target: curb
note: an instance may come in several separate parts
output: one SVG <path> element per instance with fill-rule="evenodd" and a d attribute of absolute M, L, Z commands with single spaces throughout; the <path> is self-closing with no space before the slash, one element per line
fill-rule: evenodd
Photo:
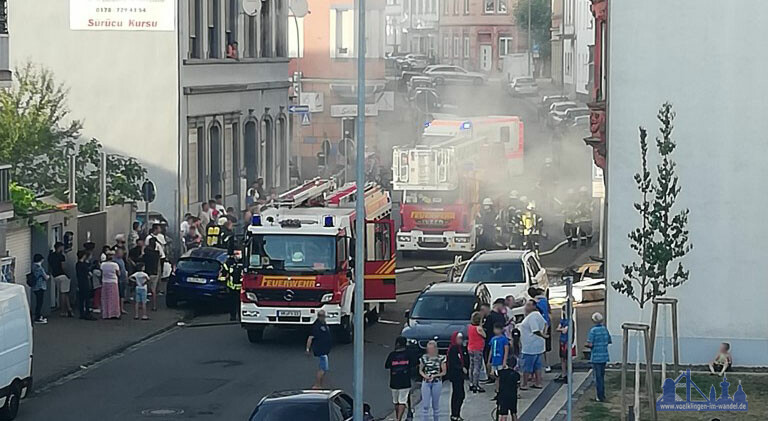
<path fill-rule="evenodd" d="M 573 397 L 574 409 L 576 404 L 586 391 L 588 389 L 592 386 L 594 382 L 592 374 L 592 370 L 590 369 L 586 378 L 582 383 L 573 393 Z M 556 415 L 550 421 L 565 421 L 567 414 L 567 401 L 560 409 Z"/>
<path fill-rule="evenodd" d="M 80 364 L 78 367 L 47 376 L 38 381 L 36 380 L 33 387 L 32 393 L 33 397 L 44 393 L 57 386 L 65 383 L 70 380 L 78 377 L 83 373 L 108 361 L 115 357 L 124 353 L 135 347 L 173 330 L 179 327 L 178 323 L 191 319 L 191 312 L 186 311 L 184 317 L 171 323 L 136 340 L 132 341 L 108 351 L 98 356 Z"/>

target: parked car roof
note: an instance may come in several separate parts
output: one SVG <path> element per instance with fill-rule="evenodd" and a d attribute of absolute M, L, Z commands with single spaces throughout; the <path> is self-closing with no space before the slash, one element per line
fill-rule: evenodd
<path fill-rule="evenodd" d="M 524 250 L 493 250 L 480 253 L 473 257 L 471 261 L 474 262 L 500 262 L 514 260 L 520 260 L 529 252 Z"/>
<path fill-rule="evenodd" d="M 451 282 L 442 282 L 429 285 L 422 293 L 425 294 L 448 295 L 474 295 L 478 284 L 453 283 Z"/>
<path fill-rule="evenodd" d="M 287 390 L 283 391 L 279 391 L 273 392 L 264 397 L 262 401 L 268 400 L 273 402 L 276 401 L 287 401 L 289 400 L 294 402 L 299 401 L 325 401 L 336 394 L 342 392 L 339 390 Z"/>
<path fill-rule="evenodd" d="M 228 257 L 228 253 L 226 249 L 221 248 L 209 247 L 201 247 L 190 250 L 180 258 L 190 258 L 207 259 L 216 260 L 220 262 L 226 261 Z"/>

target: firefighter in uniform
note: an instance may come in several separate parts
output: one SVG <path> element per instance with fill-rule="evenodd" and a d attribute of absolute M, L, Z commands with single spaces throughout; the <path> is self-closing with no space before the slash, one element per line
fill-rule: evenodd
<path fill-rule="evenodd" d="M 578 244 L 577 231 L 577 210 L 578 204 L 573 189 L 568 189 L 563 205 L 564 222 L 563 229 L 569 247 L 576 248 Z"/>
<path fill-rule="evenodd" d="M 482 208 L 476 217 L 476 219 L 479 229 L 478 249 L 490 250 L 494 248 L 494 239 L 496 224 L 498 219 L 498 215 L 493 206 L 493 202 L 491 198 L 485 198 L 482 202 Z"/>
<path fill-rule="evenodd" d="M 518 192 L 514 190 L 510 192 L 508 199 L 510 200 L 505 211 L 503 211 L 502 220 L 505 223 L 508 237 L 508 242 L 511 246 L 515 246 L 518 248 L 522 245 L 520 227 L 520 214 L 525 209 L 525 205 L 522 200 L 518 197 Z"/>
<path fill-rule="evenodd" d="M 228 290 L 228 305 L 230 316 L 230 321 L 236 321 L 238 317 L 240 305 L 241 275 L 242 272 L 241 263 L 235 253 L 236 246 L 232 220 L 228 217 L 222 217 L 214 224 L 212 223 L 208 225 L 206 239 L 206 246 L 227 249 L 228 258 L 222 265 L 222 269 L 219 281 L 225 282 Z"/>
<path fill-rule="evenodd" d="M 579 237 L 576 241 L 587 247 L 591 244 L 593 236 L 592 215 L 592 199 L 586 186 L 582 186 L 579 190 L 578 197 L 576 201 L 576 211 L 575 209 L 576 218 L 575 222 L 579 229 Z"/>

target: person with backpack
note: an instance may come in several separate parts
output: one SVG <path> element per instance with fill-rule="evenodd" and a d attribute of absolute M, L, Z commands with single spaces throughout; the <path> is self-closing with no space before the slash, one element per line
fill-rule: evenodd
<path fill-rule="evenodd" d="M 47 289 L 47 283 L 50 279 L 50 276 L 43 267 L 44 258 L 40 253 L 34 255 L 31 271 L 27 276 L 27 284 L 31 287 L 35 300 L 35 306 L 34 323 L 43 324 L 47 324 L 47 318 L 42 317 L 42 310 L 45 292 Z"/>

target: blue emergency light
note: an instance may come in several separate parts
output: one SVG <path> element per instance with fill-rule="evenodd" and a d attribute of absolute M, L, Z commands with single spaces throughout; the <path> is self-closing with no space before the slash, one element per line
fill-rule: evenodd
<path fill-rule="evenodd" d="M 262 225 L 261 220 L 261 215 L 260 215 L 256 214 L 258 215 L 253 215 L 252 218 L 251 224 L 255 226 L 260 226 Z"/>
<path fill-rule="evenodd" d="M 472 128 L 472 123 L 468 121 L 466 121 L 462 123 L 461 128 L 463 130 L 468 130 Z"/>
<path fill-rule="evenodd" d="M 323 226 L 326 227 L 333 227 L 333 217 L 331 216 L 325 216 L 323 219 Z"/>

